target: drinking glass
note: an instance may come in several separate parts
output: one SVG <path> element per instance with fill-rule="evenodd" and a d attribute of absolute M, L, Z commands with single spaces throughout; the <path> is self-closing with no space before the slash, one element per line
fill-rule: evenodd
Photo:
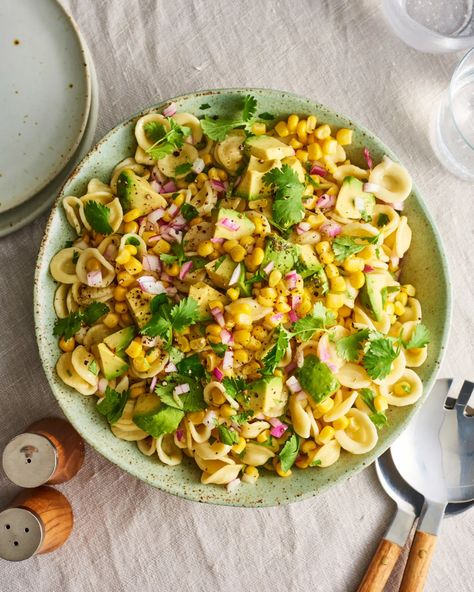
<path fill-rule="evenodd" d="M 474 0 L 384 0 L 384 12 L 395 33 L 407 44 L 420 51 L 431 53 L 445 53 L 465 50 L 474 46 Z"/>
<path fill-rule="evenodd" d="M 455 70 L 449 86 L 433 119 L 431 134 L 431 143 L 436 154 L 443 165 L 454 174 L 463 179 L 474 182 L 474 46 L 461 61 Z"/>

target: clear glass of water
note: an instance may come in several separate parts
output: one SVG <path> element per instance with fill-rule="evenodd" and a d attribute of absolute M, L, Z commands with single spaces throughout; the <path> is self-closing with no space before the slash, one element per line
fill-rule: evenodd
<path fill-rule="evenodd" d="M 443 53 L 466 50 L 474 46 L 474 0 L 384 0 L 384 12 L 395 33 L 408 45 L 420 51 L 431 53 Z"/>
<path fill-rule="evenodd" d="M 453 75 L 449 87 L 445 93 L 438 109 L 434 116 L 431 133 L 432 146 L 441 163 L 450 171 L 461 178 L 470 181 L 474 181 L 474 46 L 460 62 Z"/>

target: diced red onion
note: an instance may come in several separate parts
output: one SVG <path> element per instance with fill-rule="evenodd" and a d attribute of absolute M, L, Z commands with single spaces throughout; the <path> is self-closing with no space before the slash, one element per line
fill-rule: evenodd
<path fill-rule="evenodd" d="M 221 369 L 217 367 L 215 369 L 214 367 L 213 373 L 214 377 L 220 382 L 223 380 L 224 376 L 224 375 Z"/>
<path fill-rule="evenodd" d="M 169 282 L 173 282 L 174 280 L 174 278 L 165 273 L 162 273 L 160 279 L 163 281 Z"/>
<path fill-rule="evenodd" d="M 274 267 L 274 261 L 270 261 L 264 268 L 263 270 L 267 275 L 270 274 Z"/>
<path fill-rule="evenodd" d="M 91 287 L 98 287 L 102 286 L 103 278 L 101 270 L 95 270 L 87 273 L 87 285 Z"/>
<path fill-rule="evenodd" d="M 288 287 L 293 290 L 296 286 L 299 277 L 296 271 L 294 270 L 293 270 L 286 274 L 285 278 L 287 281 Z"/>
<path fill-rule="evenodd" d="M 226 489 L 228 493 L 232 493 L 233 492 L 239 487 L 241 482 L 240 478 L 237 478 L 231 481 L 226 485 Z"/>
<path fill-rule="evenodd" d="M 316 206 L 322 209 L 329 209 L 335 206 L 336 199 L 335 195 L 329 195 L 325 193 L 319 197 L 316 203 Z"/>
<path fill-rule="evenodd" d="M 215 411 L 213 410 L 209 410 L 204 417 L 202 423 L 208 427 L 214 427 L 217 419 L 217 415 Z"/>
<path fill-rule="evenodd" d="M 275 418 L 269 419 L 273 426 L 270 431 L 271 435 L 277 438 L 280 438 L 285 432 L 288 428 L 288 426 L 277 419 Z M 277 421 L 273 424 L 272 420 L 272 419 Z"/>
<path fill-rule="evenodd" d="M 188 383 L 184 383 L 176 386 L 173 390 L 173 394 L 177 396 L 180 395 L 184 394 L 190 391 L 190 386 Z"/>
<path fill-rule="evenodd" d="M 184 439 L 184 431 L 182 428 L 178 428 L 176 431 L 176 437 L 178 441 L 182 442 Z"/>
<path fill-rule="evenodd" d="M 289 363 L 284 369 L 287 374 L 293 371 L 293 370 L 297 368 L 297 365 L 295 361 L 293 361 Z"/>
<path fill-rule="evenodd" d="M 299 392 L 303 389 L 302 388 L 298 380 L 295 376 L 291 376 L 287 379 L 286 383 L 291 393 L 295 393 Z"/>
<path fill-rule="evenodd" d="M 270 317 L 270 321 L 273 323 L 276 323 L 281 321 L 283 317 L 283 313 L 275 313 Z"/>
<path fill-rule="evenodd" d="M 367 193 L 373 193 L 377 192 L 380 188 L 379 184 L 373 183 L 368 182 L 363 184 L 363 191 Z"/>
<path fill-rule="evenodd" d="M 170 180 L 172 181 L 169 181 L 165 184 L 163 185 L 163 189 L 165 193 L 172 193 L 177 191 L 177 187 L 174 181 Z"/>
<path fill-rule="evenodd" d="M 170 296 L 173 296 L 177 294 L 177 289 L 173 286 L 169 286 L 171 287 L 166 287 L 165 290 L 166 294 Z"/>
<path fill-rule="evenodd" d="M 152 276 L 142 276 L 137 279 L 137 281 L 142 291 L 151 294 L 160 294 L 165 292 L 165 289 L 161 281 L 158 280 Z"/>
<path fill-rule="evenodd" d="M 227 349 L 225 353 L 224 354 L 222 366 L 223 370 L 228 370 L 232 369 L 233 365 L 234 357 L 233 351 L 231 349 Z"/>
<path fill-rule="evenodd" d="M 161 263 L 159 257 L 155 255 L 152 255 L 148 254 L 144 256 L 143 255 L 142 261 L 143 269 L 146 271 L 160 271 L 161 267 Z"/>
<path fill-rule="evenodd" d="M 211 185 L 216 191 L 221 192 L 226 191 L 226 186 L 223 182 L 219 180 L 211 179 L 210 184 L 211 182 Z"/>
<path fill-rule="evenodd" d="M 294 310 L 290 310 L 288 314 L 290 321 L 293 322 L 293 323 L 298 321 L 299 319 L 298 315 L 297 314 Z"/>
<path fill-rule="evenodd" d="M 179 209 L 177 205 L 173 203 L 167 209 L 168 214 L 172 217 L 176 216 L 176 215 L 179 211 Z"/>
<path fill-rule="evenodd" d="M 171 102 L 162 112 L 165 117 L 172 117 L 177 111 L 177 107 L 176 103 L 172 102 Z"/>
<path fill-rule="evenodd" d="M 107 379 L 103 378 L 100 378 L 98 382 L 98 392 L 102 394 L 105 393 L 108 383 Z"/>
<path fill-rule="evenodd" d="M 301 391 L 296 394 L 295 399 L 299 401 L 302 401 L 307 399 L 307 396 L 305 392 L 303 391 Z"/>
<path fill-rule="evenodd" d="M 85 249 L 89 248 L 89 244 L 86 243 L 82 240 L 79 241 L 74 243 L 73 246 L 79 249 Z"/>
<path fill-rule="evenodd" d="M 369 273 L 374 271 L 374 268 L 370 265 L 365 265 L 363 270 L 365 273 Z"/>
<path fill-rule="evenodd" d="M 292 295 L 290 301 L 292 310 L 295 311 L 298 306 L 300 305 L 301 301 L 301 296 L 299 295 Z"/>
<path fill-rule="evenodd" d="M 187 225 L 187 222 L 185 218 L 180 214 L 179 215 L 175 217 L 171 224 L 172 227 L 177 230 L 181 230 L 183 228 Z"/>
<path fill-rule="evenodd" d="M 220 308 L 216 307 L 211 309 L 211 313 L 214 318 L 219 325 L 220 327 L 224 328 L 225 326 L 225 321 L 224 316 Z"/>
<path fill-rule="evenodd" d="M 150 183 L 150 185 L 151 189 L 159 193 L 162 191 L 162 185 L 158 182 L 156 180 L 152 180 Z"/>
<path fill-rule="evenodd" d="M 163 237 L 167 236 L 170 240 L 175 241 L 179 243 L 181 243 L 182 239 L 182 232 L 174 230 L 173 228 L 169 228 L 167 232 L 162 235 Z"/>
<path fill-rule="evenodd" d="M 367 164 L 370 170 L 373 166 L 373 161 L 370 152 L 366 146 L 363 151 L 363 154 Z"/>
<path fill-rule="evenodd" d="M 200 158 L 198 158 L 193 162 L 191 170 L 195 173 L 199 174 L 200 173 L 204 170 L 205 166 L 204 160 Z"/>
<path fill-rule="evenodd" d="M 142 336 L 141 338 L 141 342 L 143 346 L 150 348 L 155 347 L 158 343 L 159 338 L 158 336 L 154 337 Z"/>
<path fill-rule="evenodd" d="M 155 235 L 151 236 L 148 240 L 148 242 L 156 242 L 162 237 L 159 235 Z"/>
<path fill-rule="evenodd" d="M 161 184 L 164 184 L 166 181 L 166 176 L 161 172 L 159 168 L 155 165 L 152 170 L 152 178 L 157 181 Z"/>
<path fill-rule="evenodd" d="M 311 166 L 310 173 L 310 175 L 314 175 L 314 174 L 318 175 L 322 177 L 326 177 L 328 173 L 328 171 L 319 165 L 315 163 Z"/>
<path fill-rule="evenodd" d="M 342 227 L 338 224 L 334 222 L 329 222 L 324 224 L 323 224 L 320 229 L 325 234 L 329 237 L 335 237 L 339 235 L 342 231 Z"/>
<path fill-rule="evenodd" d="M 241 274 L 241 265 L 239 262 L 235 268 L 230 278 L 229 282 L 229 286 L 231 286 L 238 282 Z"/>
<path fill-rule="evenodd" d="M 224 328 L 222 328 L 221 333 L 221 337 L 222 343 L 226 345 L 230 345 L 234 343 L 233 337 L 231 332 Z"/>
<path fill-rule="evenodd" d="M 176 372 L 177 370 L 177 368 L 175 364 L 171 362 L 169 362 L 164 369 L 165 372 L 168 373 Z"/>
<path fill-rule="evenodd" d="M 218 238 L 214 237 L 210 239 L 212 243 L 217 244 L 222 244 L 226 241 L 225 240 L 224 238 Z"/>
<path fill-rule="evenodd" d="M 298 350 L 300 351 L 297 351 L 295 357 L 295 361 L 297 365 L 298 368 L 301 368 L 303 366 L 304 362 L 304 353 L 302 350 Z"/>
<path fill-rule="evenodd" d="M 311 229 L 311 225 L 309 223 L 305 222 L 300 222 L 296 227 L 296 231 L 298 235 L 300 235 L 310 230 Z"/>
<path fill-rule="evenodd" d="M 104 253 L 104 257 L 108 260 L 110 260 L 114 258 L 117 252 L 117 247 L 112 243 L 110 243 L 107 247 Z"/>
<path fill-rule="evenodd" d="M 154 392 L 158 380 L 158 376 L 154 376 L 152 379 L 149 390 L 150 393 Z"/>
<path fill-rule="evenodd" d="M 147 217 L 147 220 L 153 224 L 154 224 L 160 220 L 163 216 L 165 212 L 163 208 L 158 208 L 150 213 Z"/>
<path fill-rule="evenodd" d="M 232 231 L 236 231 L 240 229 L 240 225 L 226 217 L 217 223 L 220 225 Z"/>
<path fill-rule="evenodd" d="M 184 279 L 189 272 L 193 266 L 193 262 L 191 261 L 186 261 L 181 267 L 179 274 L 179 278 L 180 280 L 184 280 Z"/>

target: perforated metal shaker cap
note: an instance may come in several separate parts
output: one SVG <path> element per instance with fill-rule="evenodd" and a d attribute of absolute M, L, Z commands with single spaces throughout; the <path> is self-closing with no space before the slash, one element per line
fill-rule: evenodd
<path fill-rule="evenodd" d="M 0 513 L 0 558 L 11 561 L 21 561 L 32 557 L 40 548 L 42 544 L 44 536 L 44 529 L 41 521 L 34 513 L 24 508 L 18 507 L 8 508 Z"/>
<path fill-rule="evenodd" d="M 33 488 L 47 483 L 54 473 L 56 469 L 58 460 L 56 448 L 46 437 L 38 434 L 28 432 L 19 435 L 12 439 L 7 445 L 4 450 L 2 459 L 4 472 L 10 481 L 23 488 Z"/>

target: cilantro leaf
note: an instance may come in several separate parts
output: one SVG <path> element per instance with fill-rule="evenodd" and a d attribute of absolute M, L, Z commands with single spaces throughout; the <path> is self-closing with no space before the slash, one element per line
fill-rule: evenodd
<path fill-rule="evenodd" d="M 82 321 L 87 325 L 92 325 L 100 319 L 104 315 L 109 312 L 109 307 L 104 303 L 95 301 L 88 305 L 82 314 Z"/>
<path fill-rule="evenodd" d="M 82 323 L 89 325 L 94 324 L 98 319 L 109 311 L 108 306 L 103 303 L 97 302 L 93 302 L 82 312 L 76 312 L 71 314 L 64 318 L 56 319 L 53 330 L 53 335 L 58 336 L 64 336 L 65 339 L 69 339 L 79 331 Z"/>
<path fill-rule="evenodd" d="M 197 322 L 200 317 L 199 304 L 193 299 L 188 297 L 184 298 L 177 304 L 173 306 L 164 294 L 156 295 L 151 301 L 150 306 L 152 316 L 150 320 L 141 328 L 140 333 L 151 337 L 160 336 L 165 342 L 165 348 L 169 349 L 171 345 L 173 331 L 179 331 L 188 326 Z"/>
<path fill-rule="evenodd" d="M 388 419 L 385 413 L 381 411 L 379 412 L 373 413 L 369 415 L 370 420 L 371 420 L 378 429 L 380 429 L 386 425 L 388 424 Z"/>
<path fill-rule="evenodd" d="M 158 142 L 163 139 L 166 135 L 166 130 L 163 124 L 158 121 L 152 121 L 145 123 L 144 128 L 145 135 L 147 139 L 154 143 Z"/>
<path fill-rule="evenodd" d="M 190 297 L 185 297 L 176 305 L 172 309 L 170 313 L 171 321 L 174 330 L 179 331 L 186 327 L 195 323 L 200 319 L 200 311 L 198 302 Z"/>
<path fill-rule="evenodd" d="M 276 119 L 276 117 L 272 114 L 268 112 L 263 112 L 258 115 L 258 118 L 264 120 L 268 121 Z"/>
<path fill-rule="evenodd" d="M 382 227 L 388 224 L 389 218 L 385 213 L 380 213 L 377 219 L 377 227 L 381 228 Z"/>
<path fill-rule="evenodd" d="M 188 376 L 184 376 L 177 373 L 173 373 L 168 376 L 166 383 L 157 385 L 155 392 L 160 398 L 161 402 L 169 406 L 188 412 L 193 412 L 201 410 L 205 408 L 206 404 L 203 397 L 203 390 L 201 384 L 196 380 Z M 174 395 L 174 390 L 177 385 L 187 384 L 189 387 L 189 391 L 181 395 Z"/>
<path fill-rule="evenodd" d="M 169 350 L 169 361 L 175 365 L 182 360 L 185 356 L 184 352 L 175 347 L 171 347 Z"/>
<path fill-rule="evenodd" d="M 254 415 L 254 411 L 252 410 L 247 410 L 231 417 L 233 423 L 242 424 L 247 422 Z"/>
<path fill-rule="evenodd" d="M 126 244 L 130 244 L 138 247 L 139 246 L 141 245 L 140 240 L 135 236 L 129 236 L 126 240 Z"/>
<path fill-rule="evenodd" d="M 179 373 L 186 376 L 190 376 L 194 378 L 200 378 L 204 376 L 205 371 L 199 356 L 198 354 L 193 354 L 192 356 L 185 357 L 176 363 L 177 369 Z"/>
<path fill-rule="evenodd" d="M 176 261 L 177 261 L 178 257 L 175 255 L 162 253 L 161 255 L 160 253 L 160 260 L 167 265 L 170 265 Z"/>
<path fill-rule="evenodd" d="M 279 227 L 284 230 L 288 229 L 299 222 L 304 218 L 304 208 L 302 200 L 304 188 L 304 184 L 300 182 L 296 172 L 285 163 L 281 168 L 273 168 L 263 176 L 263 181 L 267 186 L 272 186 L 275 192 L 272 209 L 273 222 Z"/>
<path fill-rule="evenodd" d="M 104 415 L 110 424 L 116 423 L 122 415 L 124 409 L 129 397 L 129 391 L 127 390 L 119 392 L 107 386 L 104 398 L 97 403 L 97 410 L 103 415 Z"/>
<path fill-rule="evenodd" d="M 264 372 L 272 375 L 273 373 L 287 351 L 288 345 L 293 335 L 282 326 L 280 325 L 276 330 L 277 338 L 275 343 L 262 360 L 264 364 Z"/>
<path fill-rule="evenodd" d="M 181 208 L 181 213 L 185 220 L 189 221 L 197 217 L 198 217 L 199 213 L 197 209 L 193 206 L 191 204 L 185 203 L 184 203 Z"/>
<path fill-rule="evenodd" d="M 335 258 L 339 263 L 348 257 L 361 251 L 369 244 L 376 244 L 379 238 L 379 234 L 373 237 L 353 237 L 344 235 L 340 235 L 334 239 L 332 245 L 335 257 Z M 356 242 L 358 241 L 365 241 L 363 242 Z"/>
<path fill-rule="evenodd" d="M 239 396 L 247 387 L 246 383 L 244 379 L 240 377 L 225 377 L 222 382 L 223 385 L 227 393 L 230 397 L 235 398 Z"/>
<path fill-rule="evenodd" d="M 185 174 L 191 170 L 193 165 L 189 162 L 188 162 L 177 165 L 174 172 L 176 176 Z"/>
<path fill-rule="evenodd" d="M 370 333 L 369 329 L 363 329 L 349 336 L 339 339 L 336 343 L 336 350 L 338 355 L 345 360 L 348 361 L 354 362 L 358 360 L 360 351 L 362 347 L 362 342 L 368 338 Z"/>
<path fill-rule="evenodd" d="M 293 465 L 298 455 L 300 444 L 299 437 L 294 433 L 285 443 L 282 449 L 279 454 L 281 469 L 283 472 L 287 472 Z"/>
<path fill-rule="evenodd" d="M 99 373 L 99 368 L 97 363 L 95 359 L 89 364 L 88 370 L 92 373 L 97 376 Z"/>
<path fill-rule="evenodd" d="M 386 417 L 385 413 L 381 411 L 377 412 L 374 403 L 375 393 L 370 389 L 366 388 L 362 388 L 359 392 L 360 397 L 367 406 L 373 412 L 368 416 L 378 429 L 379 429 L 388 424 L 388 418 Z"/>
<path fill-rule="evenodd" d="M 109 222 L 110 214 L 110 209 L 101 203 L 93 200 L 88 200 L 84 207 L 84 214 L 92 229 L 101 234 L 110 234 L 113 230 Z"/>
<path fill-rule="evenodd" d="M 422 324 L 418 324 L 415 329 L 409 341 L 407 342 L 403 342 L 405 349 L 422 348 L 428 344 L 430 340 L 430 335 L 429 331 L 426 326 Z"/>
<path fill-rule="evenodd" d="M 242 117 L 243 121 L 247 122 L 252 118 L 256 111 L 257 106 L 257 102 L 256 98 L 251 95 L 246 95 L 244 101 L 243 112 Z"/>
<path fill-rule="evenodd" d="M 390 373 L 392 363 L 398 356 L 399 352 L 394 349 L 392 340 L 387 338 L 379 337 L 368 341 L 368 346 L 363 359 L 363 365 L 371 379 L 383 379 Z"/>
<path fill-rule="evenodd" d="M 221 424 L 218 426 L 219 438 L 222 443 L 226 445 L 231 445 L 235 444 L 239 442 L 239 436 L 238 432 L 233 429 L 228 427 L 224 424 Z"/>
<path fill-rule="evenodd" d="M 210 343 L 210 345 L 213 350 L 216 354 L 217 355 L 222 358 L 229 347 L 225 344 L 219 343 L 216 344 Z"/>
<path fill-rule="evenodd" d="M 191 129 L 185 126 L 181 126 L 171 117 L 166 117 L 169 127 L 167 132 L 164 125 L 158 122 L 149 122 L 144 125 L 145 134 L 149 140 L 155 143 L 145 151 L 155 160 L 159 160 L 165 156 L 174 152 L 183 146 L 185 138 L 191 134 Z"/>
<path fill-rule="evenodd" d="M 336 317 L 334 312 L 328 309 L 320 302 L 316 302 L 313 309 L 312 313 L 298 320 L 293 326 L 293 334 L 298 337 L 303 341 L 309 340 L 318 329 L 326 329 L 335 324 Z"/>

